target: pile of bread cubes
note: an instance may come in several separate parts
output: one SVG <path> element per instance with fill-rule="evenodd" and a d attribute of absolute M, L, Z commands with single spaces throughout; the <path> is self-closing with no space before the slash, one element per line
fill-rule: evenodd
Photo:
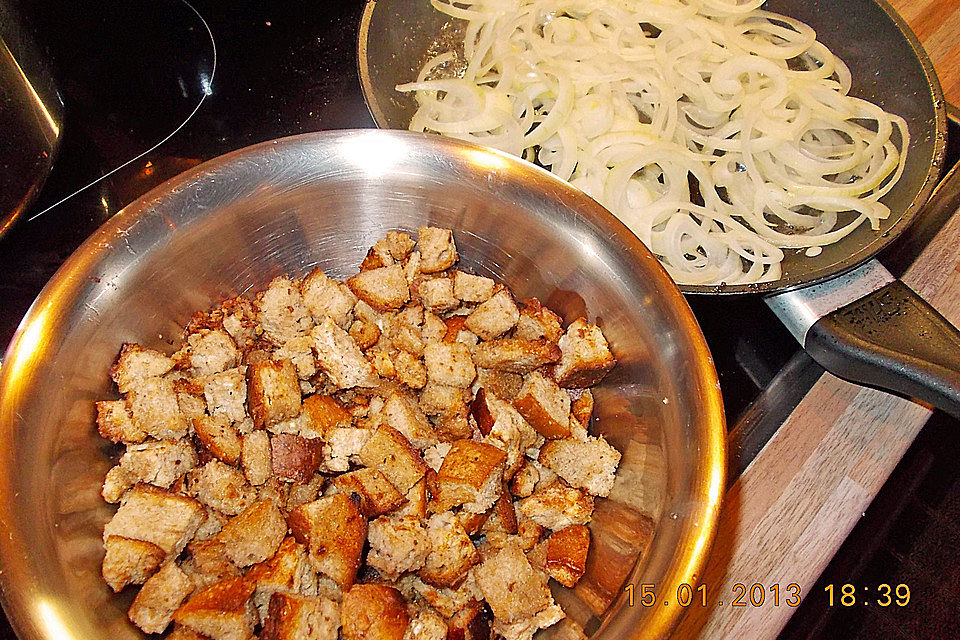
<path fill-rule="evenodd" d="M 407 233 L 391 231 L 371 248 L 356 275 L 341 283 L 316 270 L 298 281 L 279 276 L 254 300 L 234 298 L 190 321 L 181 347 L 172 355 L 126 343 L 111 373 L 122 399 L 97 402 L 99 433 L 125 448 L 103 483 L 103 498 L 120 506 L 104 530 L 103 578 L 114 591 L 141 584 L 128 617 L 144 631 L 180 640 L 337 640 L 489 640 L 492 636 L 525 640 L 564 617 L 547 584 L 550 578 L 572 587 L 584 573 L 595 497 L 610 493 L 621 454 L 603 439 L 588 433 L 594 401 L 590 390 L 616 363 L 601 330 L 581 317 L 563 329 L 560 317 L 532 298 L 518 303 L 505 286 L 455 268 L 459 256 L 451 230 L 423 226 L 416 242 Z"/>

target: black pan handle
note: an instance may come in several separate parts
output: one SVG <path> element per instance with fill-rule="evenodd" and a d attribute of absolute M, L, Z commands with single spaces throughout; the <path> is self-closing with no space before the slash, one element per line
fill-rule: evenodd
<path fill-rule="evenodd" d="M 805 350 L 822 366 L 839 377 L 858 383 L 881 388 L 922 400 L 960 419 L 960 331 L 911 289 L 899 280 L 894 280 L 859 299 L 820 318 L 807 331 L 804 342 Z"/>

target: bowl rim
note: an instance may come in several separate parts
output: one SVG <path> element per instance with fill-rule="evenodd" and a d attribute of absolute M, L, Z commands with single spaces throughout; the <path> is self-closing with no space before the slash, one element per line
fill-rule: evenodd
<path fill-rule="evenodd" d="M 504 152 L 445 137 L 406 131 L 371 129 L 348 129 L 305 133 L 258 143 L 214 158 L 169 179 L 132 202 L 104 223 L 68 257 L 35 299 L 14 334 L 0 366 L 0 462 L 12 462 L 12 441 L 18 419 L 13 408 L 24 391 L 16 385 L 19 377 L 29 378 L 44 355 L 43 330 L 68 306 L 64 304 L 90 285 L 90 267 L 118 250 L 114 243 L 147 219 L 155 206 L 165 198 L 218 174 L 225 166 L 262 156 L 271 149 L 335 143 L 339 140 L 366 136 L 428 146 L 440 153 L 488 158 L 492 166 L 508 164 L 540 181 L 544 181 L 562 197 L 566 206 L 608 232 L 655 284 L 661 295 L 660 305 L 668 307 L 696 356 L 694 383 L 703 391 L 696 428 L 703 438 L 698 464 L 692 473 L 691 489 L 705 499 L 688 514 L 694 524 L 693 535 L 683 541 L 685 547 L 672 558 L 658 588 L 675 589 L 684 582 L 693 586 L 704 571 L 708 553 L 715 537 L 726 480 L 726 425 L 718 378 L 707 343 L 686 299 L 655 257 L 630 230 L 600 204 L 540 167 Z M 14 521 L 17 497 L 10 483 L 17 474 L 17 464 L 2 464 L 0 474 L 0 523 L 10 534 L 0 538 L 0 601 L 16 634 L 24 640 L 50 637 L 42 631 L 48 628 L 31 599 L 31 582 L 37 573 L 14 561 L 29 548 L 29 540 L 21 540 L 25 533 L 6 526 Z M 676 607 L 654 607 L 643 627 L 632 630 L 630 640 L 667 637 L 679 621 L 682 612 Z M 190 228 L 190 223 L 176 229 L 168 219 L 169 234 L 182 233 Z"/>

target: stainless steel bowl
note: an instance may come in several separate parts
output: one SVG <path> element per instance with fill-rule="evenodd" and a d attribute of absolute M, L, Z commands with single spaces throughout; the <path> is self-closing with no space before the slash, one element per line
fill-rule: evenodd
<path fill-rule="evenodd" d="M 660 600 L 674 600 L 679 584 L 695 582 L 713 538 L 724 481 L 724 419 L 714 366 L 701 333 L 684 299 L 654 258 L 629 231 L 592 200 L 538 168 L 508 156 L 455 141 L 400 132 L 354 131 L 311 134 L 265 143 L 215 159 L 160 186 L 112 218 L 65 263 L 34 303 L 8 350 L 0 374 L 0 560 L 5 610 L 22 640 L 118 639 L 139 637 L 124 615 L 132 595 L 112 596 L 99 577 L 102 527 L 113 510 L 99 498 L 99 487 L 114 450 L 95 432 L 93 401 L 114 396 L 107 372 L 122 342 L 133 341 L 168 349 L 195 310 L 207 308 L 223 297 L 258 289 L 280 273 L 302 274 L 316 265 L 341 278 L 353 272 L 369 246 L 387 230 L 430 224 L 453 228 L 465 266 L 505 281 L 519 297 L 538 296 L 570 319 L 584 313 L 601 324 L 620 363 L 597 391 L 597 427 L 623 454 L 619 481 L 611 497 L 597 503 L 588 573 L 574 590 L 556 590 L 569 616 L 592 638 L 649 638 L 665 636 L 676 620 L 678 607 L 641 607 L 640 585 L 653 584 Z M 623 586 L 635 583 L 637 602 L 629 607 Z"/>

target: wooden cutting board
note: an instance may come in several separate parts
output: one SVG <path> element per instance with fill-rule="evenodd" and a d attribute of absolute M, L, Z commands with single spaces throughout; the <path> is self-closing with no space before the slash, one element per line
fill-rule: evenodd
<path fill-rule="evenodd" d="M 956 104 L 960 103 L 960 0 L 889 0 L 918 36 L 932 60 L 943 87 L 947 101 Z"/>

